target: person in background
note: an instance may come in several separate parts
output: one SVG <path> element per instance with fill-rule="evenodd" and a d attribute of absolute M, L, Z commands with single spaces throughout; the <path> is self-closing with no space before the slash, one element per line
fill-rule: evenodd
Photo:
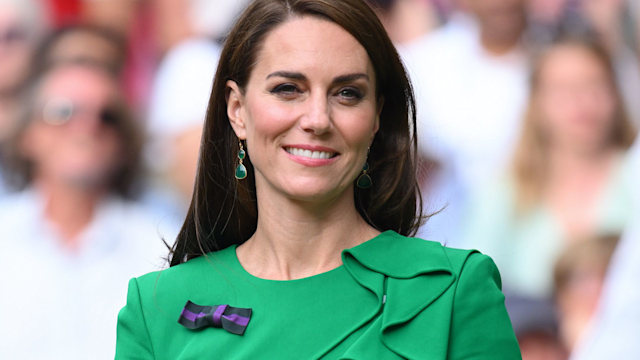
<path fill-rule="evenodd" d="M 637 340 L 640 333 L 640 288 L 637 283 L 640 278 L 640 224 L 640 189 L 637 185 L 640 181 L 640 141 L 636 141 L 628 161 L 630 181 L 635 185 L 631 196 L 634 202 L 632 217 L 613 255 L 606 275 L 601 297 L 595 314 L 586 333 L 580 340 L 572 353 L 571 360 L 596 360 L 608 358 L 617 359 L 640 359 L 640 344 Z"/>
<path fill-rule="evenodd" d="M 460 0 L 459 4 L 464 11 L 454 14 L 445 26 L 400 49 L 409 71 L 416 91 L 419 142 L 421 155 L 431 170 L 423 185 L 424 200 L 431 213 L 445 208 L 430 219 L 420 232 L 420 236 L 456 246 L 460 244 L 460 221 L 464 207 L 477 186 L 488 181 L 505 167 L 516 143 L 525 106 L 527 89 L 528 53 L 522 39 L 526 25 L 524 0 Z"/>
<path fill-rule="evenodd" d="M 394 44 L 400 45 L 410 43 L 426 35 L 438 26 L 441 16 L 431 0 L 366 0 L 378 16 Z"/>
<path fill-rule="evenodd" d="M 33 63 L 33 72 L 44 71 L 48 68 L 58 63 L 73 62 L 86 62 L 99 64 L 111 72 L 116 79 L 120 79 L 126 60 L 126 40 L 118 33 L 108 28 L 90 24 L 74 24 L 56 29 L 47 35 L 37 49 Z"/>
<path fill-rule="evenodd" d="M 180 12 L 185 18 L 185 23 L 190 24 L 189 36 L 173 46 L 163 57 L 154 78 L 147 115 L 147 126 L 151 141 L 145 152 L 147 162 L 154 173 L 155 188 L 159 191 L 147 197 L 150 203 L 156 203 L 164 197 L 172 200 L 175 213 L 183 219 L 193 190 L 199 149 L 205 115 L 216 68 L 221 48 L 217 39 L 223 38 L 233 20 L 246 7 L 247 1 L 213 1 L 189 0 L 182 3 L 184 8 Z"/>
<path fill-rule="evenodd" d="M 515 331 L 520 349 L 524 360 L 566 360 L 568 355 L 564 346 L 559 337 L 557 313 L 553 299 L 541 299 L 509 294 L 505 299 L 505 304 Z"/>
<path fill-rule="evenodd" d="M 195 38 L 185 41 L 169 51 L 163 59 L 155 76 L 150 101 L 147 126 L 151 141 L 145 152 L 147 161 L 155 176 L 156 186 L 168 197 L 173 198 L 182 218 L 193 190 L 199 149 L 203 125 L 212 82 L 220 53 L 220 46 L 209 38 Z"/>
<path fill-rule="evenodd" d="M 526 37 L 528 41 L 538 47 L 543 47 L 549 44 L 559 33 L 577 36 L 596 36 L 611 56 L 622 95 L 625 101 L 625 105 L 632 120 L 636 125 L 640 125 L 640 104 L 637 100 L 637 95 L 640 91 L 640 65 L 637 60 L 637 53 L 638 45 L 634 22 L 638 21 L 637 14 L 633 10 L 633 2 L 622 0 L 528 0 L 527 5 L 529 24 Z"/>
<path fill-rule="evenodd" d="M 7 141 L 11 131 L 17 120 L 25 81 L 29 71 L 30 60 L 37 45 L 46 28 L 46 23 L 44 19 L 44 11 L 40 5 L 39 1 L 23 0 L 0 0 L 0 145 Z M 0 193 L 4 193 L 6 189 L 2 180 L 3 166 L 0 170 Z"/>
<path fill-rule="evenodd" d="M 554 268 L 554 297 L 557 308 L 559 321 L 560 339 L 565 348 L 571 353 L 586 333 L 593 318 L 600 300 L 604 281 L 611 257 L 619 240 L 620 236 L 610 235 L 579 241 L 567 246 L 556 262 Z"/>
<path fill-rule="evenodd" d="M 22 120 L 13 137 L 12 146 L 6 154 L 14 174 L 12 183 L 22 191 L 0 202 L 0 273 L 4 274 L 0 279 L 0 359 L 62 359 L 113 358 L 114 330 L 118 310 L 123 304 L 126 288 L 126 278 L 162 267 L 166 247 L 156 225 L 132 199 L 137 192 L 135 185 L 139 169 L 139 156 L 142 138 L 139 128 L 123 101 L 120 89 L 111 72 L 100 65 L 84 61 L 59 63 L 39 73 L 30 86 Z"/>
<path fill-rule="evenodd" d="M 492 255 L 502 272 L 505 291 L 532 297 L 550 297 L 552 288 L 552 271 L 554 262 L 564 247 L 577 240 L 610 233 L 621 233 L 628 221 L 631 207 L 629 192 L 633 185 L 628 182 L 624 162 L 625 153 L 634 140 L 636 132 L 626 115 L 615 79 L 614 71 L 608 54 L 597 42 L 587 39 L 564 38 L 559 40 L 540 55 L 533 67 L 529 103 L 523 131 L 510 171 L 476 197 L 470 208 L 465 229 L 465 245 L 483 250 Z"/>

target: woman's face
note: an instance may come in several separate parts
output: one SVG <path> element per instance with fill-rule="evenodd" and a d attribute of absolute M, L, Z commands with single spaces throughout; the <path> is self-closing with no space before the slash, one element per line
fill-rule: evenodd
<path fill-rule="evenodd" d="M 22 142 L 23 150 L 34 164 L 36 181 L 50 181 L 91 188 L 104 186 L 114 169 L 121 163 L 121 149 L 122 143 L 115 124 L 116 116 L 110 104 L 115 97 L 117 89 L 114 81 L 105 74 L 88 68 L 70 66 L 54 70 L 44 79 L 40 89 L 34 118 L 26 132 Z"/>
<path fill-rule="evenodd" d="M 374 69 L 363 46 L 340 26 L 328 21 L 307 16 L 295 17 L 271 31 L 265 38 L 244 92 L 232 81 L 227 83 L 231 90 L 228 102 L 228 114 L 234 130 L 240 139 L 246 139 L 247 151 L 254 167 L 258 194 L 280 194 L 292 199 L 318 201 L 334 199 L 349 192 L 367 157 L 367 152 L 379 125 Z"/>
<path fill-rule="evenodd" d="M 586 149 L 591 149 L 605 145 L 610 136 L 617 105 L 611 81 L 603 64 L 592 54 L 588 50 L 575 46 L 561 46 L 552 50 L 547 56 L 542 66 L 538 94 L 538 106 L 541 111 L 542 128 L 545 134 L 553 144 L 561 146 L 571 146 Z"/>

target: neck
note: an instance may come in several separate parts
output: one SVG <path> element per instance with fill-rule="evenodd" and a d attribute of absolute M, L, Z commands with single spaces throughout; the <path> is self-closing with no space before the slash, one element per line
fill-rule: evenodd
<path fill-rule="evenodd" d="M 44 201 L 44 215 L 50 222 L 54 224 L 61 237 L 62 245 L 71 249 L 75 249 L 81 246 L 79 236 L 78 236 L 90 223 L 93 218 L 95 210 L 102 196 L 102 191 L 89 191 L 86 189 L 80 189 L 62 184 L 40 183 L 37 187 L 43 195 Z"/>
<path fill-rule="evenodd" d="M 564 148 L 552 147 L 548 159 L 548 164 L 545 185 L 546 191 L 552 193 L 556 193 L 555 190 L 568 191 L 573 191 L 591 186 L 597 187 L 608 178 L 617 157 L 618 153 L 614 147 L 603 147 L 595 149 L 579 149 L 568 147 Z"/>
<path fill-rule="evenodd" d="M 567 146 L 556 146 L 551 148 L 549 167 L 550 174 L 554 175 L 572 173 L 577 175 L 584 171 L 595 170 L 600 169 L 604 166 L 608 166 L 616 153 L 615 149 L 608 146 L 599 146 L 591 148 L 579 148 Z"/>
<path fill-rule="evenodd" d="M 580 239 L 591 236 L 595 233 L 598 222 L 598 211 L 603 194 L 615 170 L 619 153 L 615 148 L 608 146 L 597 150 L 567 149 L 562 150 L 556 149 L 550 154 L 543 197 L 552 212 L 563 230 L 564 236 L 567 241 L 574 239 Z"/>
<path fill-rule="evenodd" d="M 289 199 L 277 199 L 261 200 L 258 193 L 258 220 L 256 232 L 249 240 L 238 248 L 238 258 L 249 273 L 262 278 L 281 280 L 297 279 L 321 273 L 340 266 L 342 262 L 340 257 L 342 250 L 355 246 L 379 234 L 380 233 L 365 222 L 355 208 L 352 189 L 348 189 L 340 198 L 321 204 L 297 201 Z"/>
<path fill-rule="evenodd" d="M 499 56 L 507 54 L 515 49 L 519 45 L 520 41 L 520 36 L 513 36 L 507 37 L 502 35 L 500 36 L 495 36 L 491 34 L 485 30 L 481 30 L 480 37 L 481 44 L 484 49 L 489 53 L 496 56 Z"/>

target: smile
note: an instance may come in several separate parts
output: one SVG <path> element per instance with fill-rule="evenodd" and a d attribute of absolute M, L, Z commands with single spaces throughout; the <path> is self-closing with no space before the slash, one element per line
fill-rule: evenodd
<path fill-rule="evenodd" d="M 295 156 L 304 157 L 312 159 L 329 159 L 334 157 L 337 154 L 333 152 L 321 151 L 314 151 L 306 149 L 302 149 L 293 147 L 285 147 L 285 151 Z"/>

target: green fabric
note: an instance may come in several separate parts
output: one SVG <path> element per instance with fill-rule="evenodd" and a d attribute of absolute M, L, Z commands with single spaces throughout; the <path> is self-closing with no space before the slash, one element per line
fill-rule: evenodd
<path fill-rule="evenodd" d="M 389 231 L 342 253 L 343 265 L 328 272 L 297 280 L 279 281 L 256 278 L 244 270 L 236 257 L 235 246 L 190 261 L 163 271 L 146 275 L 130 281 L 127 304 L 119 313 L 116 359 L 378 359 L 520 359 L 519 349 L 505 308 L 498 271 L 490 258 L 477 252 L 444 248 L 438 243 L 402 236 Z M 244 336 L 234 335 L 216 327 L 195 331 L 182 327 L 177 320 L 187 300 L 200 305 L 227 304 L 231 306 L 253 308 L 253 314 Z"/>

